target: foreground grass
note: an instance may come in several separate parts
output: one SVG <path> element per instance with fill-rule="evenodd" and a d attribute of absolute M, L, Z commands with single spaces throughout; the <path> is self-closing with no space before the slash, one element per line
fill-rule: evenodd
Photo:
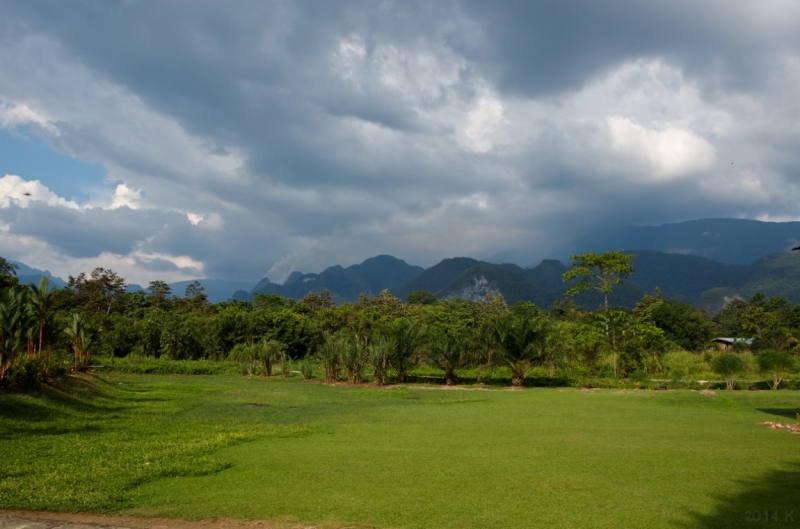
<path fill-rule="evenodd" d="M 453 391 L 400 388 L 390 389 L 331 387 L 280 379 L 261 380 L 219 376 L 166 377 L 111 374 L 96 384 L 36 396 L 0 395 L 0 506 L 8 508 L 114 511 L 195 519 L 221 516 L 331 525 L 425 528 L 500 527 L 751 527 L 757 523 L 753 511 L 779 514 L 770 526 L 800 527 L 800 437 L 758 426 L 754 423 L 779 417 L 785 421 L 800 409 L 800 396 L 795 392 L 721 392 L 714 398 L 687 391 L 591 391 L 532 389 L 517 391 Z M 787 511 L 797 510 L 792 521 L 786 521 Z"/>

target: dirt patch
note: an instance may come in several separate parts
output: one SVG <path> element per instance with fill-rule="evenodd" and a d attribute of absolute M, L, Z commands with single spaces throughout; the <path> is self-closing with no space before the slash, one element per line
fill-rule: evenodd
<path fill-rule="evenodd" d="M 254 403 L 247 403 L 243 405 L 246 408 L 260 408 L 268 406 L 266 404 Z"/>
<path fill-rule="evenodd" d="M 65 524 L 88 524 L 137 529 L 317 529 L 313 526 L 263 521 L 245 521 L 226 518 L 219 518 L 208 520 L 192 521 L 164 518 L 143 518 L 120 515 L 100 515 L 77 513 L 66 513 L 12 510 L 0 510 L 0 516 L 18 518 L 26 521 L 43 522 L 54 529 Z M 60 522 L 50 525 L 46 522 Z"/>
<path fill-rule="evenodd" d="M 758 424 L 768 427 L 775 430 L 783 430 L 788 431 L 793 434 L 800 434 L 800 423 L 796 424 L 792 424 L 782 423 L 774 421 L 766 421 Z"/>
<path fill-rule="evenodd" d="M 703 395 L 711 396 L 715 396 L 718 394 L 714 391 L 710 390 L 700 390 L 699 393 Z"/>

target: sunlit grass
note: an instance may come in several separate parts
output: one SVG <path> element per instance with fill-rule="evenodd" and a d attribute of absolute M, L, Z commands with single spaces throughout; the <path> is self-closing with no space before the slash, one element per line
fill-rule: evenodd
<path fill-rule="evenodd" d="M 780 481 L 748 503 L 748 483 L 800 462 L 800 437 L 755 424 L 776 417 L 792 421 L 800 403 L 797 392 L 719 392 L 715 398 L 688 391 L 580 391 L 572 389 L 460 390 L 328 386 L 277 377 L 269 379 L 217 376 L 169 377 L 110 374 L 96 384 L 70 390 L 69 395 L 1 395 L 0 466 L 0 506 L 8 508 L 113 511 L 194 519 L 220 517 L 293 521 L 318 525 L 429 528 L 502 527 L 712 527 L 708 519 L 722 527 L 748 527 L 746 509 L 788 508 L 799 503 L 797 490 Z M 719 507 L 730 495 L 738 495 L 733 510 Z"/>

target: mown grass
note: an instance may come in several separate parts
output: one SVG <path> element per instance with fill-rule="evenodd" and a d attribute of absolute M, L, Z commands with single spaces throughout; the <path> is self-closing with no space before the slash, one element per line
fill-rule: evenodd
<path fill-rule="evenodd" d="M 800 409 L 800 396 L 795 392 L 719 392 L 715 398 L 684 390 L 663 392 L 599 390 L 584 392 L 571 389 L 479 390 L 332 387 L 293 379 L 216 376 L 138 376 L 111 373 L 95 383 L 81 380 L 66 392 L 47 391 L 36 396 L 0 395 L 0 506 L 7 508 L 113 511 L 194 519 L 224 516 L 243 519 L 265 519 L 321 525 L 425 528 L 504 527 L 752 527 L 747 511 L 790 511 L 800 504 L 800 437 L 755 424 L 778 417 L 789 422 Z M 770 522 L 775 527 L 800 525 L 798 512 L 794 522 Z"/>

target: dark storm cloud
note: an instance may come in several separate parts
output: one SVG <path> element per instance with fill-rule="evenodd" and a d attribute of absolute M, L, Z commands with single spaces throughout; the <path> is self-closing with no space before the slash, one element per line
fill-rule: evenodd
<path fill-rule="evenodd" d="M 759 9 L 758 3 L 738 1 L 673 2 L 643 2 L 635 0 L 552 2 L 507 1 L 500 4 L 469 0 L 464 3 L 466 13 L 483 22 L 488 45 L 477 50 L 464 47 L 465 53 L 478 59 L 488 71 L 493 69 L 503 88 L 531 96 L 578 89 L 595 76 L 626 60 L 649 56 L 664 57 L 681 66 L 684 70 L 708 83 L 720 82 L 720 89 L 758 87 L 769 78 L 770 61 L 775 51 L 797 50 L 800 37 L 795 31 L 782 31 L 778 28 L 753 28 L 752 14 Z"/>
<path fill-rule="evenodd" d="M 557 2 L 370 2 L 95 2 L 0 2 L 5 16 L 0 25 L 1 98 L 40 114 L 28 118 L 55 149 L 105 164 L 110 179 L 141 191 L 140 209 L 94 207 L 79 211 L 60 206 L 0 209 L 13 233 L 37 237 L 73 256 L 145 252 L 142 268 L 175 272 L 179 265 L 152 255 L 184 256 L 203 263 L 208 276 L 258 275 L 277 262 L 276 273 L 350 263 L 378 253 L 393 253 L 424 266 L 453 254 L 485 255 L 512 247 L 527 248 L 531 260 L 571 236 L 615 223 L 654 223 L 709 216 L 796 216 L 800 165 L 795 148 L 800 110 L 794 89 L 800 81 L 800 11 L 790 2 L 643 2 L 632 0 Z"/>

